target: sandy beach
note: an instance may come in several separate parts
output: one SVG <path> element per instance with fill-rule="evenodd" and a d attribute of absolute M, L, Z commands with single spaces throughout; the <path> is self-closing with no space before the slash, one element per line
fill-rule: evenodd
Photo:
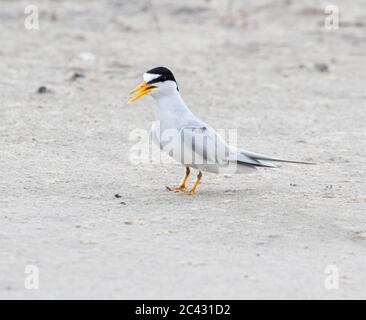
<path fill-rule="evenodd" d="M 27 1 L 1 1 L 0 23 L 0 298 L 7 299 L 366 299 L 366 90 L 366 8 L 362 0 L 334 0 L 340 12 L 338 29 L 326 29 L 325 1 L 233 1 L 231 6 L 225 1 L 147 1 L 32 1 L 39 10 L 39 29 L 27 29 L 25 25 Z M 258 171 L 249 175 L 225 175 L 205 174 L 195 196 L 168 193 L 164 186 L 176 184 L 183 173 L 181 165 L 172 161 L 162 164 L 134 164 L 129 160 L 134 142 L 129 137 L 134 130 L 149 130 L 154 119 L 152 98 L 146 96 L 131 105 L 126 105 L 126 94 L 140 82 L 145 71 L 158 66 L 166 66 L 174 72 L 183 98 L 194 113 L 215 128 L 237 129 L 238 145 L 250 150 L 279 157 L 317 162 L 315 166 L 284 164 L 279 169 Z M 25 284 L 29 264 L 39 271 L 39 289 L 29 289 Z"/>

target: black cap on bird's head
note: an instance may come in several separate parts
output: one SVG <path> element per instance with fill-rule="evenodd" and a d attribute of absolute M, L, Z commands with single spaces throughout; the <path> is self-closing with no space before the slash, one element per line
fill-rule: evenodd
<path fill-rule="evenodd" d="M 159 82 L 170 81 L 168 80 L 176 82 L 175 78 L 173 74 L 168 68 L 162 67 L 156 67 L 146 72 L 145 74 L 158 76 L 148 82 L 150 84 Z"/>
<path fill-rule="evenodd" d="M 159 91 L 163 94 L 169 94 L 174 88 L 174 91 L 179 91 L 175 78 L 172 72 L 168 68 L 162 67 L 157 67 L 152 69 L 151 69 L 144 73 L 143 77 L 144 81 L 142 83 L 129 93 L 129 97 L 135 93 L 137 94 L 129 100 L 128 105 L 142 96 L 155 90 L 154 95 Z"/>

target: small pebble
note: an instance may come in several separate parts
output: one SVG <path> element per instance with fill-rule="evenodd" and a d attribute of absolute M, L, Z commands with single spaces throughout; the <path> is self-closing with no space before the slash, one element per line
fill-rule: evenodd
<path fill-rule="evenodd" d="M 315 63 L 315 66 L 314 64 L 315 69 L 322 73 L 329 72 L 329 68 L 327 64 L 325 63 Z"/>
<path fill-rule="evenodd" d="M 37 93 L 42 94 L 49 92 L 49 91 L 46 86 L 42 86 L 38 88 Z"/>
<path fill-rule="evenodd" d="M 80 78 L 85 78 L 85 75 L 81 73 L 77 72 L 76 72 L 71 76 L 70 80 L 73 81 L 74 81 Z"/>

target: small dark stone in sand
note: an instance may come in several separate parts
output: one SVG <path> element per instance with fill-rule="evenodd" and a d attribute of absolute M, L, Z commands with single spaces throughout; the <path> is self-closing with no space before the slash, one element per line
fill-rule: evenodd
<path fill-rule="evenodd" d="M 49 92 L 49 91 L 46 86 L 42 86 L 38 88 L 37 93 L 42 94 Z"/>
<path fill-rule="evenodd" d="M 315 63 L 315 66 L 314 64 L 315 69 L 322 73 L 329 72 L 329 68 L 327 64 L 325 63 Z"/>
<path fill-rule="evenodd" d="M 85 78 L 85 75 L 81 73 L 77 72 L 75 72 L 70 79 L 70 80 L 74 81 L 80 78 Z"/>
<path fill-rule="evenodd" d="M 113 195 L 116 197 L 114 198 L 121 198 L 121 195 L 117 194 Z"/>
<path fill-rule="evenodd" d="M 124 201 L 120 202 L 120 204 L 125 205 L 127 205 L 126 202 L 122 202 Z"/>

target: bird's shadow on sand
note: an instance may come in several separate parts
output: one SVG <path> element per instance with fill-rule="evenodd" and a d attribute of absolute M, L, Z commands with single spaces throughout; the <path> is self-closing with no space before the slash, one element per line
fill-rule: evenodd
<path fill-rule="evenodd" d="M 243 199 L 243 197 L 250 198 L 254 196 L 258 197 L 260 195 L 258 191 L 252 188 L 233 189 L 221 188 L 220 189 L 210 190 L 204 189 L 196 191 L 194 195 L 187 195 L 180 192 L 175 192 L 171 194 L 184 199 L 193 200 L 198 199 L 203 200 L 207 199 L 208 200 L 217 200 L 219 203 L 223 200 Z"/>

